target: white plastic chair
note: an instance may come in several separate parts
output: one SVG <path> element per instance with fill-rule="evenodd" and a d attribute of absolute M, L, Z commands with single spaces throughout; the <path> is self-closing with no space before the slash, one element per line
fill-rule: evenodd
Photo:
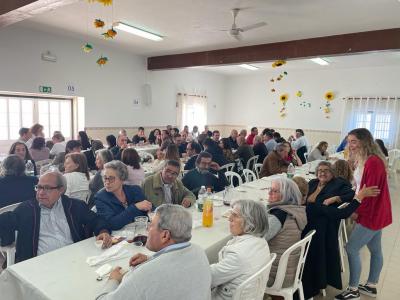
<path fill-rule="evenodd" d="M 343 274 L 345 272 L 345 268 L 344 257 L 345 250 L 344 248 L 348 241 L 347 233 L 346 230 L 345 219 L 341 219 L 340 222 L 338 232 L 338 240 L 339 248 L 340 260 L 341 270 Z M 348 206 L 349 203 L 344 203 L 337 208 L 342 209 Z"/>
<path fill-rule="evenodd" d="M 257 176 L 258 180 L 259 179 L 259 175 L 261 171 L 263 164 L 259 163 L 256 163 L 254 166 L 254 171 Z"/>
<path fill-rule="evenodd" d="M 16 248 L 15 241 L 13 244 L 6 246 L 0 246 L 0 252 L 7 260 L 7 268 L 15 263 L 15 256 Z M 17 203 L 1 208 L 0 210 L 0 214 L 11 211 L 12 211 L 21 203 Z M 17 234 L 14 235 L 17 237 Z"/>
<path fill-rule="evenodd" d="M 234 187 L 233 180 L 233 178 L 236 178 L 238 180 L 239 186 L 243 184 L 241 176 L 237 173 L 231 171 L 227 171 L 226 173 L 225 171 L 225 175 L 230 184 L 231 187 Z"/>
<path fill-rule="evenodd" d="M 271 267 L 273 262 L 276 258 L 276 253 L 270 254 L 270 258 L 269 262 L 258 271 L 239 285 L 236 290 L 231 300 L 262 300 L 264 295 L 264 290 L 268 280 Z"/>
<path fill-rule="evenodd" d="M 245 179 L 245 182 L 251 182 L 255 180 L 257 180 L 257 178 L 256 174 L 252 171 L 248 169 L 243 169 L 242 173 Z"/>
<path fill-rule="evenodd" d="M 259 157 L 259 155 L 256 155 L 252 157 L 247 161 L 246 168 L 247 169 L 252 170 L 254 166 L 257 162 Z"/>
<path fill-rule="evenodd" d="M 72 198 L 81 200 L 85 202 L 85 203 L 89 203 L 88 202 L 90 191 L 88 190 L 77 190 L 79 191 L 74 191 L 69 194 L 69 197 Z"/>
<path fill-rule="evenodd" d="M 230 172 L 234 170 L 233 169 L 235 165 L 234 163 L 230 163 L 226 164 L 220 167 L 220 170 L 225 170 L 223 171 L 224 173 L 228 171 Z"/>
<path fill-rule="evenodd" d="M 312 230 L 301 240 L 293 245 L 284 252 L 280 258 L 274 283 L 271 287 L 266 286 L 265 293 L 271 295 L 282 296 L 286 300 L 293 299 L 293 294 L 298 290 L 299 292 L 300 300 L 304 300 L 304 295 L 302 283 L 302 278 L 304 266 L 312 237 L 316 231 Z M 289 257 L 292 253 L 300 248 L 300 254 L 293 286 L 285 288 L 282 287 L 286 274 L 287 266 Z"/>

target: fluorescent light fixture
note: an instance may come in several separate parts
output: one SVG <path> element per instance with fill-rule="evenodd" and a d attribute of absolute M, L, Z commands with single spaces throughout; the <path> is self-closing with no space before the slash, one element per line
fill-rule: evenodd
<path fill-rule="evenodd" d="M 144 30 L 121 22 L 117 22 L 113 23 L 113 28 L 127 32 L 141 37 L 155 41 L 159 41 L 163 40 L 163 37 L 158 35 Z"/>
<path fill-rule="evenodd" d="M 325 65 L 329 65 L 329 62 L 328 61 L 318 57 L 316 58 L 309 59 L 313 62 L 317 64 L 325 66 Z"/>
<path fill-rule="evenodd" d="M 259 68 L 255 66 L 247 64 L 240 64 L 239 66 L 246 69 L 251 70 L 258 70 Z"/>

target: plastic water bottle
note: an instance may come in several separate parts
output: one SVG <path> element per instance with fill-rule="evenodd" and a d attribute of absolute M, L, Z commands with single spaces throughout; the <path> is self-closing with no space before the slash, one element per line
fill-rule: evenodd
<path fill-rule="evenodd" d="M 289 166 L 288 165 L 287 173 L 287 177 L 289 178 L 293 178 L 295 173 L 295 168 L 293 164 L 291 162 Z"/>
<path fill-rule="evenodd" d="M 203 207 L 204 201 L 206 197 L 206 193 L 207 193 L 205 186 L 201 186 L 201 187 L 198 193 L 197 207 L 200 212 L 204 211 L 203 210 Z"/>
<path fill-rule="evenodd" d="M 28 176 L 34 176 L 34 167 L 33 163 L 29 160 L 28 160 L 25 165 L 25 174 Z"/>
<path fill-rule="evenodd" d="M 202 221 L 202 225 L 205 227 L 209 227 L 213 226 L 213 221 L 214 217 L 213 212 L 213 203 L 211 189 L 209 188 L 208 187 L 206 196 L 203 207 Z"/>

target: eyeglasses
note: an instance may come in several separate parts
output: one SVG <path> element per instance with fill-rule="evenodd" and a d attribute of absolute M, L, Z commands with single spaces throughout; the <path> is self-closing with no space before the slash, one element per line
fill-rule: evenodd
<path fill-rule="evenodd" d="M 168 169 L 165 169 L 165 172 L 170 175 L 176 177 L 180 174 L 179 173 L 172 171 Z"/>
<path fill-rule="evenodd" d="M 44 192 L 48 193 L 53 190 L 59 189 L 61 187 L 59 186 L 52 187 L 50 186 L 34 185 L 36 186 L 34 188 L 36 192 L 40 191 L 44 191 Z"/>
<path fill-rule="evenodd" d="M 102 176 L 104 182 L 108 181 L 110 183 L 114 183 L 116 178 L 115 176 Z"/>
<path fill-rule="evenodd" d="M 318 169 L 317 172 L 320 173 L 324 173 L 324 174 L 332 172 L 328 169 Z"/>

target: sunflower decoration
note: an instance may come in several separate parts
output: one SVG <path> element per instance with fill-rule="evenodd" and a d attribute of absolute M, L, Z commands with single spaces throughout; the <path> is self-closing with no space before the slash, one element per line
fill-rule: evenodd
<path fill-rule="evenodd" d="M 102 34 L 105 39 L 113 39 L 117 34 L 117 32 L 112 28 L 108 30 L 106 30 L 108 31 Z"/>
<path fill-rule="evenodd" d="M 108 62 L 108 58 L 106 57 L 101 56 L 96 62 L 99 66 L 103 66 Z"/>
<path fill-rule="evenodd" d="M 95 19 L 93 23 L 94 23 L 95 28 L 103 28 L 105 26 L 105 22 L 103 20 L 99 19 Z"/>
<path fill-rule="evenodd" d="M 281 118 L 286 117 L 287 113 L 287 109 L 286 104 L 288 100 L 289 96 L 287 93 L 285 94 L 280 95 L 280 101 L 282 104 L 282 108 L 280 110 L 280 116 L 283 117 Z"/>
<path fill-rule="evenodd" d="M 104 5 L 105 6 L 111 6 L 113 4 L 113 0 L 95 0 L 98 2 Z"/>
<path fill-rule="evenodd" d="M 280 100 L 282 103 L 286 103 L 288 101 L 289 95 L 287 94 L 283 94 L 280 96 Z"/>
<path fill-rule="evenodd" d="M 331 91 L 329 91 L 325 93 L 325 96 L 324 96 L 327 101 L 331 101 L 334 100 L 334 93 Z"/>
<path fill-rule="evenodd" d="M 296 95 L 298 98 L 302 97 L 302 91 L 298 90 L 300 91 L 297 91 Z"/>
<path fill-rule="evenodd" d="M 82 50 L 86 53 L 90 53 L 93 49 L 93 46 L 91 44 L 87 43 L 86 44 L 82 46 Z"/>
<path fill-rule="evenodd" d="M 279 67 L 287 63 L 286 62 L 285 60 L 276 60 L 276 61 L 272 63 L 272 67 L 274 68 Z"/>

